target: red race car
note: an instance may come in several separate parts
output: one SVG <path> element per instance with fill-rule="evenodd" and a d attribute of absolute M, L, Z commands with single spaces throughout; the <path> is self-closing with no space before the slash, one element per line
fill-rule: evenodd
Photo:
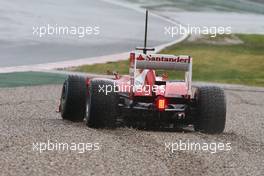
<path fill-rule="evenodd" d="M 81 121 L 85 120 L 87 125 L 94 128 L 114 128 L 118 123 L 123 122 L 134 127 L 145 128 L 155 128 L 166 127 L 171 128 L 181 126 L 188 126 L 193 125 L 195 131 L 214 134 L 223 132 L 225 127 L 226 115 L 226 104 L 224 91 L 220 88 L 214 86 L 192 87 L 192 58 L 189 56 L 179 56 L 159 54 L 147 54 L 147 50 L 154 50 L 151 48 L 146 48 L 147 24 L 147 19 L 148 15 L 146 12 L 145 39 L 144 48 L 136 48 L 144 52 L 131 52 L 130 56 L 129 75 L 121 76 L 117 74 L 112 79 L 100 78 L 91 78 L 74 75 L 70 75 L 64 83 L 62 91 L 59 109 L 61 113 L 62 118 L 73 121 Z M 162 70 L 173 70 L 186 72 L 184 80 L 169 80 L 167 74 L 156 75 Z"/>

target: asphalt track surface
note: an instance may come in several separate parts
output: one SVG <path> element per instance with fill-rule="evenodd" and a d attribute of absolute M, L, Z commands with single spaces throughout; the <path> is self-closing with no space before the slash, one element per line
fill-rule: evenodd
<path fill-rule="evenodd" d="M 91 0 L 82 0 L 78 1 L 70 0 L 59 0 L 55 2 L 52 0 L 41 0 L 37 1 L 31 0 L 16 0 L 12 1 L 6 0 L 1 0 L 0 5 L 0 67 L 5 67 L 27 65 L 38 64 L 94 57 L 132 51 L 135 47 L 143 45 L 144 33 L 144 25 L 145 17 L 143 13 L 133 9 L 100 0 L 95 1 Z M 99 27 L 100 34 L 96 35 L 94 29 L 91 35 L 87 35 L 83 38 L 78 35 L 63 35 L 58 33 L 51 35 L 44 35 L 41 37 L 33 30 L 39 27 L 47 26 L 48 24 L 53 27 L 93 27 Z M 172 38 L 164 34 L 164 26 L 171 24 L 163 20 L 150 14 L 149 23 L 149 46 L 156 46 L 177 40 L 177 38 Z"/>
<path fill-rule="evenodd" d="M 264 89 L 251 87 L 234 87 L 227 85 L 224 86 L 227 97 L 227 120 L 225 132 L 219 135 L 209 135 L 188 131 L 179 131 L 175 132 L 163 131 L 144 131 L 127 128 L 119 128 L 115 130 L 103 129 L 98 130 L 89 128 L 83 123 L 75 123 L 63 120 L 55 111 L 57 107 L 61 89 L 61 85 L 47 85 L 45 86 L 6 88 L 0 88 L 0 154 L 1 158 L 0 163 L 0 175 L 263 175 L 264 171 L 264 167 L 263 163 L 264 157 L 264 120 L 263 116 L 264 112 Z M 175 143 L 181 140 L 185 142 L 230 143 L 232 148 L 230 151 L 218 151 L 213 154 L 207 151 L 181 151 L 177 150 L 172 153 L 170 150 L 166 150 L 165 143 Z M 78 151 L 59 151 L 57 150 L 41 152 L 33 148 L 33 143 L 46 142 L 48 141 L 56 143 L 99 143 L 99 150 L 87 151 L 83 153 L 78 153 Z"/>

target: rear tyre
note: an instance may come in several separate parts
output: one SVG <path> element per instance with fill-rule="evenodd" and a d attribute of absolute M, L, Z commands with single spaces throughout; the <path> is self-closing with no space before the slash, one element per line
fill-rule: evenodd
<path fill-rule="evenodd" d="M 207 87 L 199 87 L 196 92 L 195 94 L 197 102 L 197 118 L 196 116 L 194 125 L 195 131 L 199 131 L 205 133 L 214 134 L 221 133 L 224 131 L 226 119 L 226 101 L 224 92 L 221 88 L 213 86 Z"/>
<path fill-rule="evenodd" d="M 60 106 L 61 114 L 62 118 L 68 120 L 76 122 L 83 121 L 85 114 L 85 106 L 87 90 L 86 86 L 86 82 L 85 78 L 80 76 L 74 75 L 70 75 L 65 81 L 63 85 L 61 97 L 61 102 Z"/>
<path fill-rule="evenodd" d="M 86 122 L 87 126 L 95 128 L 105 128 L 103 127 L 111 128 L 115 128 L 116 126 L 116 121 L 118 113 L 118 100 L 119 102 L 118 96 L 115 90 L 114 80 L 100 79 L 95 79 L 91 81 L 90 86 L 89 95 L 86 102 Z M 107 89 L 109 92 L 105 93 Z"/>

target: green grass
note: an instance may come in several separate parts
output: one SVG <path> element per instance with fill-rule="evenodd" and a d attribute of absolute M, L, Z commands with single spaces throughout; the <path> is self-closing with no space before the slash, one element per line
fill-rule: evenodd
<path fill-rule="evenodd" d="M 198 40 L 193 42 L 185 41 L 165 49 L 161 53 L 180 55 L 189 55 L 193 57 L 193 80 L 198 81 L 228 83 L 249 85 L 256 86 L 264 86 L 264 35 L 246 35 L 238 34 L 237 37 L 244 42 L 243 43 L 234 45 L 228 44 L 223 45 L 209 44 Z M 128 74 L 128 61 L 121 61 L 119 62 L 110 62 L 106 64 L 97 64 L 90 66 L 85 65 L 75 69 L 78 71 L 105 74 L 107 70 L 111 71 L 115 70 L 122 74 Z M 170 79 L 180 78 L 178 77 L 182 75 L 169 70 L 168 74 Z M 211 40 L 221 40 L 219 37 Z"/>
<path fill-rule="evenodd" d="M 56 74 L 51 73 L 35 72 L 16 72 L 14 73 L 6 73 L 0 74 L 0 87 L 8 87 L 27 86 L 39 85 L 52 84 L 62 84 L 65 79 L 66 79 L 66 75 Z"/>
<path fill-rule="evenodd" d="M 160 9 L 162 8 L 166 10 L 166 9 L 175 8 L 183 9 L 185 11 L 211 11 L 230 12 L 241 12 L 258 13 L 263 14 L 264 12 L 264 5 L 263 0 L 210 0 L 159 0 L 151 0 L 153 1 L 145 0 L 126 0 L 134 3 L 141 4 L 141 7 L 142 6 L 149 9 Z"/>

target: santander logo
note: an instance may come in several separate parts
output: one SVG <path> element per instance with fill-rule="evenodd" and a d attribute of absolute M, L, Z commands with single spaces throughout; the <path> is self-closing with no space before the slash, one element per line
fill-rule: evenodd
<path fill-rule="evenodd" d="M 162 62 L 166 62 L 183 63 L 189 63 L 191 62 L 191 58 L 189 57 L 182 58 L 179 56 L 173 56 L 175 57 L 170 56 L 155 54 L 157 55 L 145 55 L 139 54 L 136 58 L 136 60 L 141 61 L 151 61 Z"/>

